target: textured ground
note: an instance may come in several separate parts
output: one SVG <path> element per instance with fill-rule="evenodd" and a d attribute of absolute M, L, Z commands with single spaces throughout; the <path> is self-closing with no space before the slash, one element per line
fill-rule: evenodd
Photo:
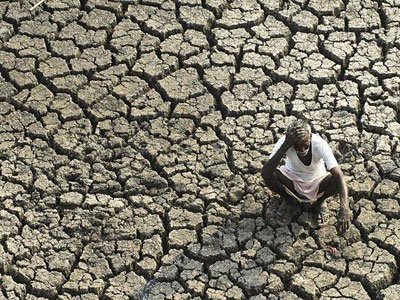
<path fill-rule="evenodd" d="M 31 13 L 29 9 L 36 1 L 0 1 L 0 158 L 0 299 L 230 299 L 400 299 L 400 205 L 399 109 L 400 71 L 400 2 L 396 0 L 113 0 L 48 0 Z M 288 227 L 276 227 L 273 213 L 279 201 L 262 184 L 260 170 L 274 144 L 296 115 L 310 119 L 313 128 L 329 140 L 347 178 L 354 216 L 350 230 L 341 237 L 336 230 L 337 198 L 329 202 L 332 215 L 328 227 L 312 230 L 307 214 L 302 214 Z M 337 254 L 327 251 L 330 245 L 338 249 Z"/>

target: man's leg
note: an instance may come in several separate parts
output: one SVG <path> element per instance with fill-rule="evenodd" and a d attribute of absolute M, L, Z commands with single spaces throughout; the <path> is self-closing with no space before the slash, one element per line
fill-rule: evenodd
<path fill-rule="evenodd" d="M 269 177 L 267 179 L 263 179 L 267 187 L 274 192 L 282 196 L 287 198 L 290 197 L 287 193 L 285 189 L 285 186 L 293 192 L 296 193 L 293 182 L 278 170 L 275 170 L 273 174 Z"/>
<path fill-rule="evenodd" d="M 318 192 L 317 194 L 324 192 L 324 193 L 321 197 L 317 199 L 316 203 L 315 203 L 317 206 L 322 204 L 326 199 L 337 194 L 338 193 L 338 189 L 337 184 L 332 175 L 330 174 L 325 178 L 323 179 L 319 186 Z"/>
<path fill-rule="evenodd" d="M 328 209 L 325 202 L 326 199 L 337 194 L 338 193 L 338 189 L 337 184 L 332 175 L 330 174 L 320 183 L 318 193 L 324 192 L 324 194 L 319 198 L 317 200 L 313 207 L 316 211 L 317 215 L 317 221 L 318 225 L 324 225 L 326 222 L 328 218 Z"/>
<path fill-rule="evenodd" d="M 277 214 L 277 223 L 282 226 L 287 224 L 291 219 L 293 209 L 295 204 L 295 200 L 286 192 L 285 187 L 289 189 L 294 192 L 295 192 L 294 186 L 293 182 L 278 170 L 276 170 L 272 175 L 267 178 L 264 178 L 264 181 L 267 187 L 274 192 L 282 196 L 283 200 L 282 203 L 278 209 Z"/>

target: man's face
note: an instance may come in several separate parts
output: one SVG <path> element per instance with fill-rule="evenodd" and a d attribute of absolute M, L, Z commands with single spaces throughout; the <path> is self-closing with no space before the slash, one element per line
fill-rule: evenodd
<path fill-rule="evenodd" d="M 293 147 L 299 156 L 303 157 L 306 156 L 310 148 L 311 142 L 311 137 L 312 136 L 308 135 L 306 137 L 302 139 L 295 143 Z"/>

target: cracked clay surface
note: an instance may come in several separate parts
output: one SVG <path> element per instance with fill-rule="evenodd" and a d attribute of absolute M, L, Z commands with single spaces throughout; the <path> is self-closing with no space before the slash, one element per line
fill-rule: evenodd
<path fill-rule="evenodd" d="M 400 299 L 400 170 L 399 117 L 400 75 L 400 1 L 390 0 L 47 0 L 33 10 L 29 10 L 38 0 L 0 1 L 0 299 L 51 300 L 175 300 L 354 299 Z M 330 143 L 346 177 L 353 216 L 350 228 L 343 236 L 337 233 L 338 198 L 329 199 L 330 218 L 326 227 L 314 229 L 307 214 L 299 211 L 288 226 L 281 227 L 276 224 L 274 214 L 280 200 L 263 185 L 260 171 L 275 143 L 296 116 L 310 120 L 312 128 Z"/>

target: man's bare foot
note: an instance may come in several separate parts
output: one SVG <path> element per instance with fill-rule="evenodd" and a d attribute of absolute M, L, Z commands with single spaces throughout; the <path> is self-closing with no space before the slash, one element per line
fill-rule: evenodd
<path fill-rule="evenodd" d="M 282 204 L 280 206 L 277 211 L 277 217 L 276 221 L 279 226 L 284 226 L 288 224 L 291 220 L 294 206 L 293 202 L 294 200 L 290 198 L 283 198 Z"/>
<path fill-rule="evenodd" d="M 329 215 L 329 210 L 325 202 L 322 203 L 322 204 L 316 207 L 316 217 L 317 225 L 318 227 L 322 227 L 326 225 L 328 221 Z"/>

